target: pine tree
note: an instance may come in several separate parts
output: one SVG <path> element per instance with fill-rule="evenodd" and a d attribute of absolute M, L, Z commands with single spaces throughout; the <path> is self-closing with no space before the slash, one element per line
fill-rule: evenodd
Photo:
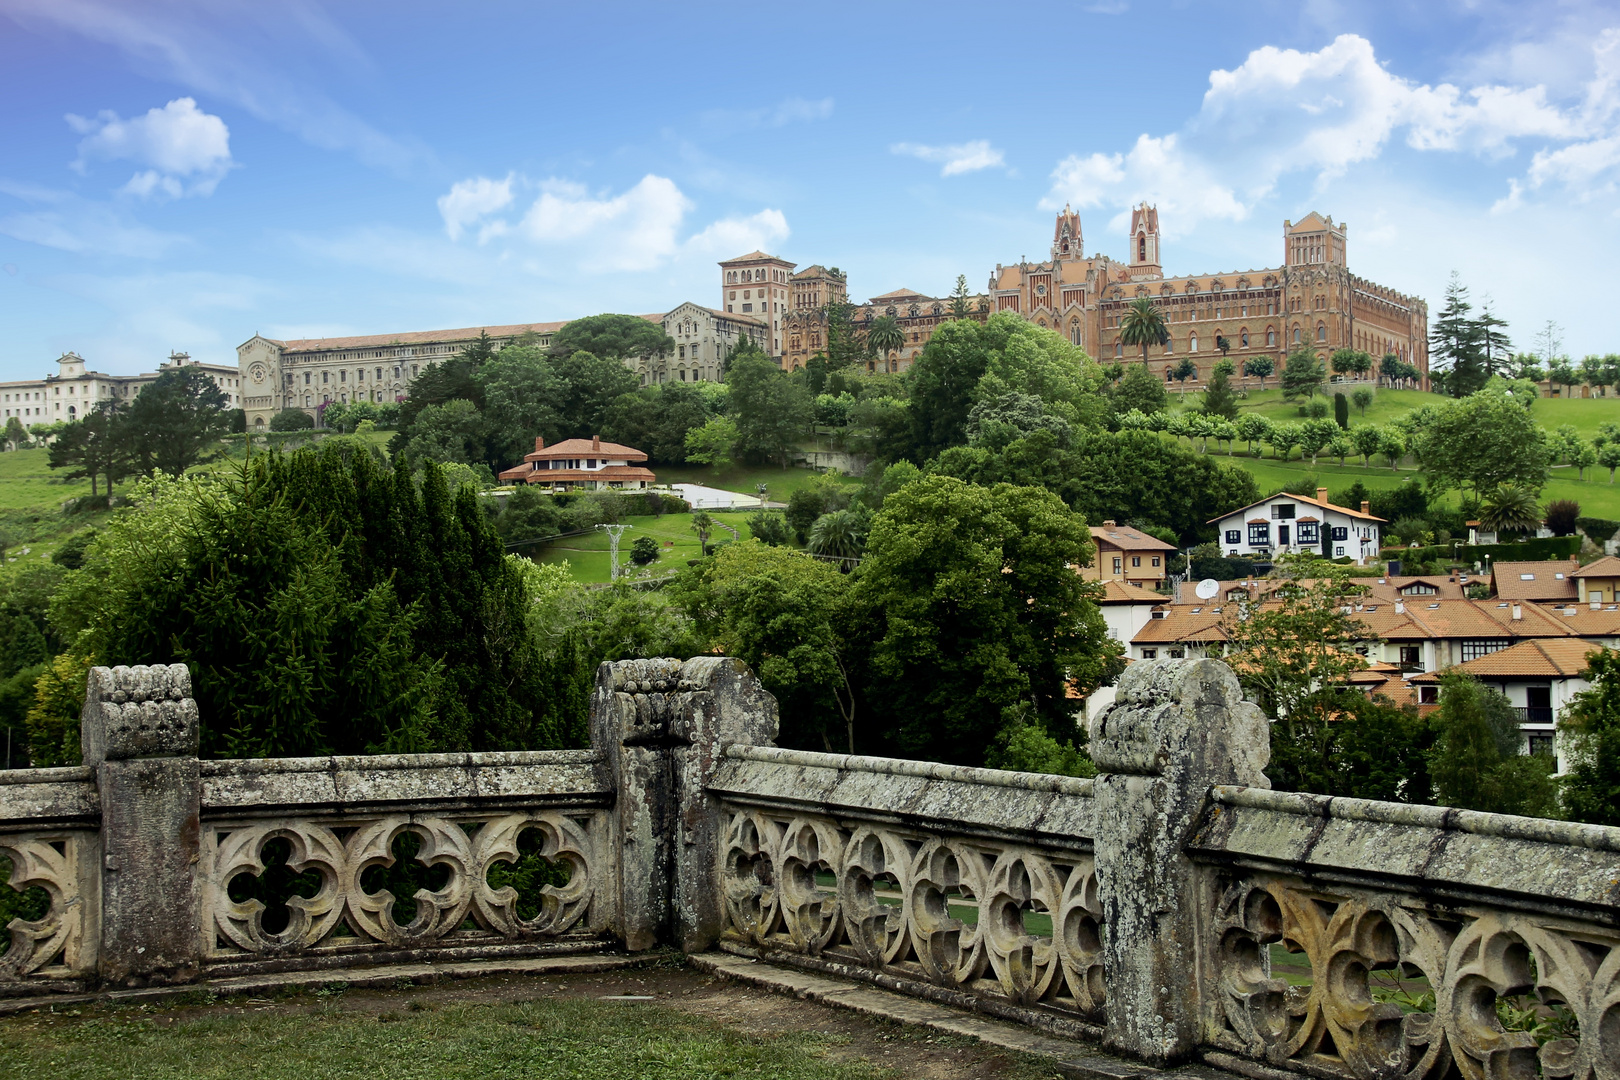
<path fill-rule="evenodd" d="M 1434 368 L 1444 372 L 1445 389 L 1454 397 L 1464 397 L 1482 387 L 1487 378 L 1485 332 L 1480 320 L 1471 318 L 1472 304 L 1467 300 L 1468 290 L 1461 283 L 1459 275 L 1454 271 L 1445 293 L 1444 303 L 1431 331 L 1430 342 Z"/>

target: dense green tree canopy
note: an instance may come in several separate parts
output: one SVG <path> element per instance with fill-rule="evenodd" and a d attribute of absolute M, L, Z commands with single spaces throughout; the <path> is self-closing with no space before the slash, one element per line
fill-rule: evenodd
<path fill-rule="evenodd" d="M 772 462 L 785 465 L 789 454 L 809 425 L 810 397 L 802 381 L 790 378 L 778 364 L 755 347 L 735 351 L 727 365 L 728 412 L 736 428 L 735 453 L 752 462 Z"/>
<path fill-rule="evenodd" d="M 229 399 L 208 374 L 193 365 L 166 370 L 138 393 L 116 425 L 130 460 L 145 474 L 160 471 L 176 475 L 197 464 L 210 460 L 221 454 L 220 439 L 229 432 L 230 418 L 225 409 Z"/>
<path fill-rule="evenodd" d="M 1057 736 L 1074 735 L 1074 708 L 1065 691 L 1070 679 L 1084 692 L 1116 674 L 1121 663 L 1091 596 L 1093 587 L 1071 568 L 1089 564 L 1094 552 L 1084 521 L 1047 490 L 1003 484 L 985 488 L 942 475 L 915 480 L 888 497 L 875 519 L 852 595 L 861 656 L 868 669 L 865 709 L 882 718 L 886 741 L 903 754 L 948 762 L 979 763 L 1001 728 L 1023 716 L 1036 719 Z"/>
<path fill-rule="evenodd" d="M 1467 487 L 1476 498 L 1504 484 L 1529 485 L 1538 491 L 1545 481 L 1552 460 L 1547 435 L 1531 414 L 1512 394 L 1483 392 L 1445 404 L 1428 422 L 1417 425 L 1415 444 L 1430 482 L 1441 487 Z"/>
<path fill-rule="evenodd" d="M 1261 493 L 1251 474 L 1203 456 L 1147 431 L 1087 431 L 1077 433 L 1073 447 L 1061 449 L 1051 432 L 1038 431 L 995 452 L 982 447 L 958 447 L 942 455 L 930 467 L 933 472 L 987 484 L 1002 482 L 1042 485 L 1052 491 L 1088 521 L 1118 520 L 1165 526 L 1189 544 L 1213 538 L 1215 529 L 1208 521 L 1233 508 L 1261 499 Z"/>
<path fill-rule="evenodd" d="M 638 316 L 608 313 L 577 319 L 566 324 L 552 336 L 550 352 L 554 358 L 563 359 L 581 351 L 615 362 L 642 357 L 663 356 L 674 351 L 675 343 L 663 330 L 661 326 Z"/>

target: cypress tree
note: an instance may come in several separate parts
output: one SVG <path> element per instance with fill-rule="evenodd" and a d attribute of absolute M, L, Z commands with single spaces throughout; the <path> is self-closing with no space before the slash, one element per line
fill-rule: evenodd
<path fill-rule="evenodd" d="M 1223 417 L 1228 420 L 1235 420 L 1238 414 L 1238 404 L 1228 376 L 1224 370 L 1217 366 L 1205 391 L 1201 408 L 1206 415 Z"/>
<path fill-rule="evenodd" d="M 1334 399 L 1334 417 L 1336 422 L 1341 429 L 1348 430 L 1349 426 L 1349 404 L 1345 395 L 1341 392 L 1335 392 Z"/>

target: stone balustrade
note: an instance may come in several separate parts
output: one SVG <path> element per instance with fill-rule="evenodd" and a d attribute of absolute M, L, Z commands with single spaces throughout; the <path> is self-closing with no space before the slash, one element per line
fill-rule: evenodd
<path fill-rule="evenodd" d="M 42 889 L 39 919 L 14 918 L 0 965 L 0 995 L 187 982 L 232 974 L 673 945 L 690 953 L 718 949 L 885 986 L 1088 1040 L 1150 1063 L 1200 1061 L 1261 1080 L 1297 1073 L 1327 1080 L 1480 1080 L 1516 1077 L 1620 1079 L 1620 829 L 1269 791 L 1267 722 L 1216 660 L 1133 664 L 1089 738 L 1100 775 L 1086 780 L 774 748 L 776 705 L 740 661 L 707 657 L 603 664 L 592 703 L 590 751 L 219 761 L 196 759 L 196 712 L 184 667 L 92 670 L 84 719 L 85 766 L 0 773 L 0 843 L 14 889 Z M 526 860 L 546 871 L 524 898 L 497 871 Z M 419 886 L 407 897 L 378 877 L 409 862 Z"/>

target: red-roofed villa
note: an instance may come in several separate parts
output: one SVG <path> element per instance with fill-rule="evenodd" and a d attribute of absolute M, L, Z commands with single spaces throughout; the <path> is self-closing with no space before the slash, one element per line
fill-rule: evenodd
<path fill-rule="evenodd" d="M 656 481 L 655 473 L 636 464 L 649 458 L 644 452 L 593 436 L 590 440 L 579 438 L 564 440 L 548 447 L 541 436 L 536 438 L 534 451 L 525 455 L 523 463 L 499 474 L 499 480 L 509 483 L 541 484 L 555 491 L 630 490 L 644 490 Z"/>

